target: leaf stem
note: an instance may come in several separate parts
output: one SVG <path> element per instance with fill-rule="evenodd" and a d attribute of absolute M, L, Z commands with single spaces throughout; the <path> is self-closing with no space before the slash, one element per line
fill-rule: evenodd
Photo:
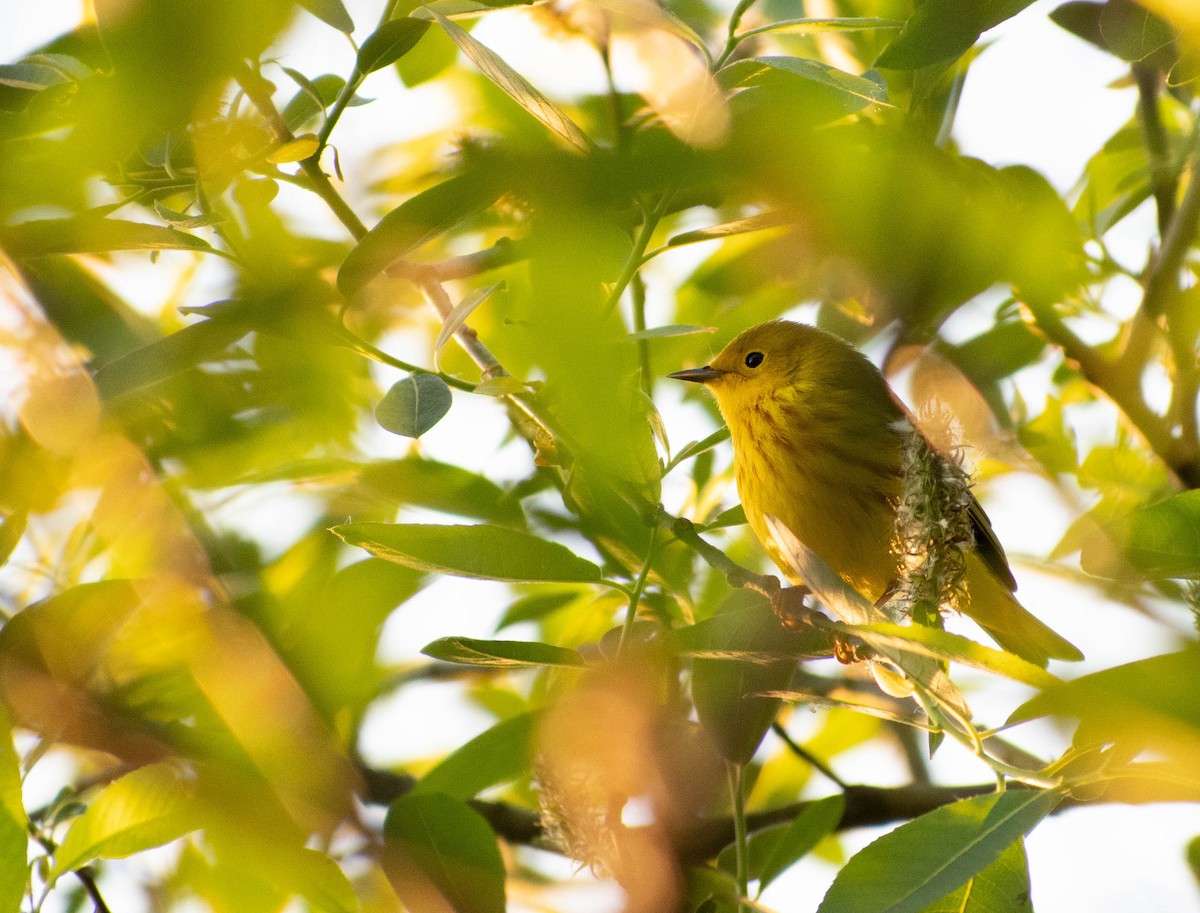
<path fill-rule="evenodd" d="M 735 877 L 739 893 L 738 911 L 743 911 L 748 908 L 741 900 L 749 897 L 749 886 L 747 832 L 744 789 L 744 766 L 733 762 L 727 762 L 727 773 L 732 809 L 732 817 L 734 826 L 735 870 Z"/>
<path fill-rule="evenodd" d="M 642 597 L 650 570 L 657 551 L 659 527 L 653 525 L 650 529 L 646 557 L 638 576 L 630 593 L 629 602 L 618 645 L 618 654 L 623 653 L 625 649 L 637 615 L 637 610 Z"/>
<path fill-rule="evenodd" d="M 618 304 L 624 292 L 642 265 L 642 259 L 654 232 L 669 207 L 673 192 L 668 190 L 662 197 L 656 206 L 649 212 L 645 212 L 642 224 L 634 241 L 634 245 L 627 258 L 621 273 L 612 288 L 605 303 L 605 310 L 610 311 Z"/>

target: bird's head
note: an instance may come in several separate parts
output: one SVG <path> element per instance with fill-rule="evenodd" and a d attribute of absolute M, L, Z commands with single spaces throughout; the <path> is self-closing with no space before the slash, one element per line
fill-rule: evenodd
<path fill-rule="evenodd" d="M 711 390 L 720 404 L 748 403 L 766 398 L 778 398 L 783 391 L 803 392 L 803 388 L 817 381 L 831 357 L 836 360 L 845 344 L 821 330 L 789 321 L 776 320 L 749 328 L 733 339 L 707 366 L 670 373 L 672 378 L 703 384 Z"/>

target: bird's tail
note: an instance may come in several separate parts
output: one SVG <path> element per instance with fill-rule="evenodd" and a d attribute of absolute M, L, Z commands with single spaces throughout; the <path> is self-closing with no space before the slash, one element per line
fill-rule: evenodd
<path fill-rule="evenodd" d="M 1046 666 L 1050 658 L 1078 662 L 1084 656 L 1076 647 L 1025 609 L 1008 589 L 992 575 L 982 560 L 972 554 L 969 559 L 966 579 L 969 598 L 961 609 L 979 624 L 1002 648 L 1042 667 Z"/>

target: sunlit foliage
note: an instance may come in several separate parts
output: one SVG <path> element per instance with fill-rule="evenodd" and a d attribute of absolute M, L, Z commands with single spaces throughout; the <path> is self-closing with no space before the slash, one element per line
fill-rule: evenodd
<path fill-rule="evenodd" d="M 957 152 L 952 125 L 982 35 L 1030 1 L 740 0 L 494 2 L 93 0 L 86 20 L 0 72 L 0 364 L 10 398 L 0 424 L 0 723 L 0 911 L 105 903 L 107 886 L 141 890 L 152 909 L 458 910 L 572 908 L 572 892 L 611 879 L 628 911 L 737 910 L 810 853 L 845 863 L 820 910 L 1030 909 L 1024 835 L 1071 804 L 1200 800 L 1200 710 L 1194 618 L 1200 610 L 1200 443 L 1197 421 L 1200 22 L 1186 0 L 1065 2 L 1052 19 L 1127 64 L 1138 105 L 1065 197 L 1030 167 L 993 167 Z M 704 362 L 739 329 L 790 312 L 871 350 L 917 411 L 936 403 L 972 447 L 980 481 L 1022 472 L 1074 518 L 1041 567 L 1075 581 L 1074 620 L 1103 596 L 1157 618 L 1159 654 L 1109 646 L 1124 664 L 1046 671 L 980 642 L 966 625 L 784 625 L 772 610 L 766 564 L 734 499 L 726 438 L 712 404 L 666 386 L 664 373 Z M 595 78 L 583 89 L 530 81 L 486 43 L 509 29 Z M 437 691 L 457 696 L 464 717 L 452 750 L 433 750 L 417 722 L 387 709 Z M 1043 758 L 1001 719 L 973 720 L 968 703 L 1002 684 L 1013 723 L 1056 717 L 1071 735 Z M 416 606 L 437 636 L 420 659 L 393 660 L 384 626 Z M 930 785 L 924 758 L 946 741 L 967 746 L 977 786 Z M 1138 264 L 1112 255 L 1109 235 L 1151 209 L 1157 229 Z M 875 752 L 891 786 L 844 783 L 837 757 L 853 747 Z M 855 826 L 907 822 L 845 862 L 837 836 Z M 297 29 L 349 47 L 343 66 L 295 53 Z M 815 587 L 826 600 L 862 600 L 836 583 Z M 440 617 L 483 619 L 466 637 Z M 945 329 L 969 312 L 974 336 Z M 1035 402 L 1019 381 L 1046 379 Z M 497 581 L 446 587 L 445 576 Z M 672 440 L 689 421 L 700 441 Z"/>

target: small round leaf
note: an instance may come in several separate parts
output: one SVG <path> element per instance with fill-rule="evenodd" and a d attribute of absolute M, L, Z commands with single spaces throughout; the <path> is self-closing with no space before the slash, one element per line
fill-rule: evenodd
<path fill-rule="evenodd" d="M 434 375 L 424 374 L 414 374 L 394 384 L 375 409 L 376 419 L 384 429 L 395 434 L 416 438 L 428 431 L 444 417 L 450 408 L 452 400 L 450 389 L 442 379 Z"/>

